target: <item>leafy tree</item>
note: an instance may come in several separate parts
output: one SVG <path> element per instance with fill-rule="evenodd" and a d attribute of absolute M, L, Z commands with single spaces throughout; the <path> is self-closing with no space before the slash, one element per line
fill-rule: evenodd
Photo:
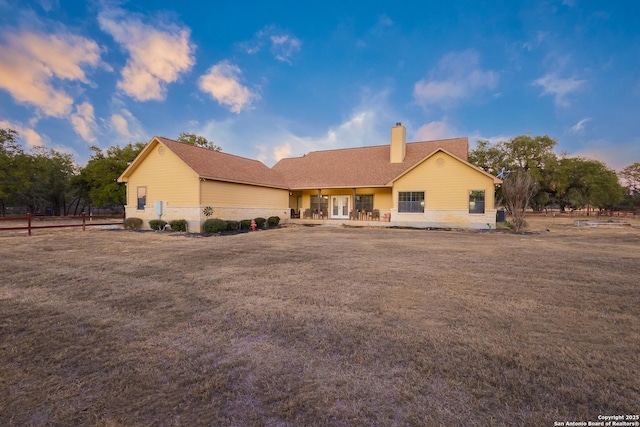
<path fill-rule="evenodd" d="M 123 147 L 118 145 L 108 148 L 105 152 L 97 146 L 90 147 L 93 152 L 90 159 L 85 167 L 81 169 L 79 175 L 73 180 L 73 185 L 83 205 L 90 204 L 97 207 L 114 208 L 126 205 L 126 187 L 116 180 L 142 150 L 146 143 L 131 143 Z"/>
<path fill-rule="evenodd" d="M 221 147 L 208 140 L 204 137 L 189 133 L 180 133 L 177 140 L 184 143 L 196 146 L 206 148 L 213 151 L 222 151 Z"/>
<path fill-rule="evenodd" d="M 70 181 L 76 170 L 72 156 L 42 147 L 32 148 L 33 154 L 21 153 L 14 157 L 15 175 L 20 185 L 13 193 L 11 201 L 26 206 L 31 213 L 44 213 L 46 208 L 51 208 L 53 215 L 67 214 L 67 202 L 70 195 Z"/>
<path fill-rule="evenodd" d="M 622 200 L 624 196 L 624 189 L 618 181 L 616 173 L 601 162 L 583 158 L 564 158 L 559 161 L 557 193 L 557 201 L 563 210 L 568 207 L 575 209 L 581 209 L 587 206 L 596 207 L 602 209 L 614 209 Z"/>
<path fill-rule="evenodd" d="M 495 175 L 505 166 L 506 155 L 500 145 L 492 146 L 490 142 L 485 140 L 478 140 L 476 148 L 469 151 L 468 156 L 468 161 L 473 164 L 481 168 L 486 172 Z"/>
<path fill-rule="evenodd" d="M 537 191 L 529 202 L 535 210 L 542 210 L 552 201 L 555 191 L 558 159 L 553 150 L 557 144 L 556 140 L 546 135 L 540 136 L 521 135 L 506 141 L 501 141 L 493 145 L 487 141 L 478 141 L 477 147 L 469 153 L 469 161 L 474 164 L 495 175 L 503 169 L 521 169 L 529 174 L 536 184 Z M 502 196 L 502 187 L 498 192 L 498 198 Z"/>
<path fill-rule="evenodd" d="M 16 193 L 22 186 L 22 174 L 18 166 L 19 158 L 24 155 L 23 149 L 19 143 L 19 135 L 15 130 L 9 129 L 0 129 L 0 215 L 5 217 L 7 204 L 11 202 L 15 197 Z"/>

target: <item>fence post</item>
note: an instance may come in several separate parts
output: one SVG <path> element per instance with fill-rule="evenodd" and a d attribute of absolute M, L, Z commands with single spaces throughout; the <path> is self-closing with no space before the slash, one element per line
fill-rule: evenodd
<path fill-rule="evenodd" d="M 85 231 L 86 217 L 86 215 L 83 211 L 82 213 L 82 231 Z"/>
<path fill-rule="evenodd" d="M 28 236 L 31 236 L 31 213 L 27 213 L 28 227 Z"/>

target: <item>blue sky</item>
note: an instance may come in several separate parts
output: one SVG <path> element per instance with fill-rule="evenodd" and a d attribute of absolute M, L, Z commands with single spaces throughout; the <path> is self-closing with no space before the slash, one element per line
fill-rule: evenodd
<path fill-rule="evenodd" d="M 176 138 L 181 131 L 199 134 L 221 146 L 224 152 L 261 160 L 271 167 L 281 157 L 298 156 L 313 150 L 387 144 L 391 127 L 400 120 L 407 128 L 407 139 L 413 141 L 468 136 L 471 148 L 479 138 L 495 141 L 526 133 L 551 135 L 559 141 L 558 152 L 598 159 L 618 170 L 640 159 L 640 3 L 634 0 L 609 2 L 576 0 L 522 1 L 381 2 L 219 1 L 206 2 L 157 0 L 128 2 L 43 0 L 0 0 L 0 127 L 18 129 L 26 146 L 42 145 L 73 154 L 79 164 L 87 161 L 91 144 L 102 148 L 147 140 L 156 135 Z"/>

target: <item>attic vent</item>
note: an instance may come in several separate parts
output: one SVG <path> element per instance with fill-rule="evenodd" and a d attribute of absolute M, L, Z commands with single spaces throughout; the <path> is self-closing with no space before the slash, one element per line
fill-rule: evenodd
<path fill-rule="evenodd" d="M 441 157 L 440 157 L 436 159 L 436 165 L 439 167 L 443 167 L 445 164 L 445 159 Z"/>
<path fill-rule="evenodd" d="M 162 156 L 162 154 L 163 156 L 165 152 L 165 148 L 164 146 L 160 146 L 159 148 L 158 146 L 158 154 Z"/>

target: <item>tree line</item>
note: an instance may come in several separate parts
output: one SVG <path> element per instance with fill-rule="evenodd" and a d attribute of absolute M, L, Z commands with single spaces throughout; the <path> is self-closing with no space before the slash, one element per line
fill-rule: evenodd
<path fill-rule="evenodd" d="M 518 175 L 521 180 L 523 175 L 529 176 L 531 194 L 529 205 L 535 212 L 557 207 L 560 211 L 585 209 L 612 210 L 640 210 L 640 162 L 636 162 L 617 172 L 607 167 L 603 162 L 582 157 L 571 157 L 564 153 L 558 156 L 554 151 L 558 141 L 548 136 L 521 135 L 508 140 L 492 143 L 484 140 L 478 141 L 477 147 L 469 152 L 469 162 L 494 175 L 501 176 L 507 180 L 511 174 Z M 499 188 L 497 196 L 499 200 L 504 200 L 503 188 Z"/>
<path fill-rule="evenodd" d="M 17 208 L 20 213 L 26 211 L 31 214 L 66 215 L 78 215 L 90 207 L 105 209 L 114 212 L 121 212 L 126 202 L 125 186 L 116 180 L 147 144 L 142 142 L 130 143 L 123 146 L 116 145 L 104 150 L 94 146 L 90 147 L 92 153 L 85 167 L 80 167 L 75 163 L 72 155 L 43 147 L 32 148 L 29 152 L 25 151 L 20 143 L 20 135 L 14 129 L 0 129 L 0 216 L 6 216 L 10 208 Z M 216 151 L 222 149 L 204 137 L 182 132 L 176 140 Z"/>

